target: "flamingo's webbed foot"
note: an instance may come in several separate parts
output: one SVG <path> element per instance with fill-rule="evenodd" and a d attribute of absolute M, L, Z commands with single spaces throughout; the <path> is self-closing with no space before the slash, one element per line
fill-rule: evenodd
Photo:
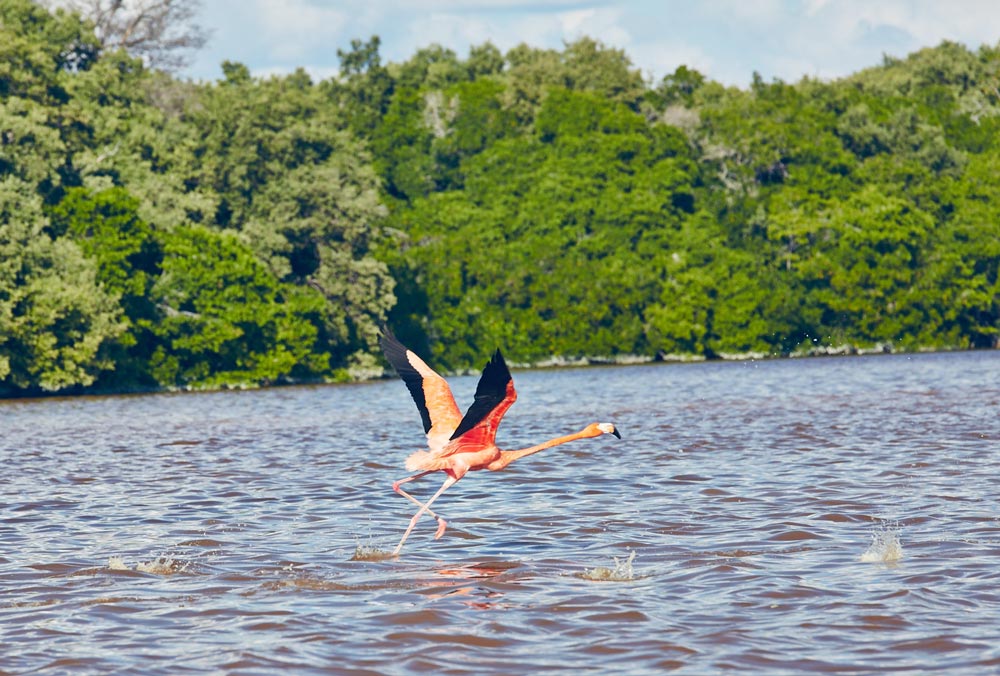
<path fill-rule="evenodd" d="M 441 538 L 445 531 L 447 526 L 447 522 L 442 518 L 438 517 L 438 527 L 435 534 L 434 539 L 436 540 Z"/>

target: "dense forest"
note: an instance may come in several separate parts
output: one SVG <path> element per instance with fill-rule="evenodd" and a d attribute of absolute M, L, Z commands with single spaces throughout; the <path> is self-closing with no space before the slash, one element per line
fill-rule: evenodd
<path fill-rule="evenodd" d="M 340 49 L 341 75 L 316 83 L 304 72 L 258 79 L 241 63 L 223 62 L 216 82 L 185 81 L 99 39 L 90 20 L 26 0 L 0 0 L 0 395 L 255 385 L 360 378 L 380 373 L 376 336 L 384 323 L 445 370 L 475 367 L 496 345 L 520 365 L 556 359 L 709 358 L 867 350 L 1000 348 L 1000 47 L 941 44 L 834 81 L 755 81 L 746 89 L 726 87 L 685 66 L 657 82 L 649 82 L 621 51 L 584 38 L 553 51 L 522 45 L 504 53 L 487 43 L 463 57 L 437 45 L 420 50 L 404 63 L 382 63 L 377 36 Z"/>

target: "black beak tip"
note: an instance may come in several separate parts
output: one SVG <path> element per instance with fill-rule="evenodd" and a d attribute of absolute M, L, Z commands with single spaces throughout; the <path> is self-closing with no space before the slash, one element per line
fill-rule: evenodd
<path fill-rule="evenodd" d="M 623 438 L 622 437 L 617 428 L 615 428 L 612 430 L 612 434 L 619 439 Z"/>

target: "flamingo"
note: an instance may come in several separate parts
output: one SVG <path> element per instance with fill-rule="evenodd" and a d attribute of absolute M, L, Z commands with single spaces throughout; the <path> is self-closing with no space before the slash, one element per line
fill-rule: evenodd
<path fill-rule="evenodd" d="M 421 516 L 427 512 L 439 522 L 434 539 L 439 539 L 446 530 L 447 522 L 431 510 L 432 503 L 470 471 L 483 470 L 500 471 L 516 460 L 571 441 L 611 434 L 620 439 L 621 435 L 612 423 L 591 423 L 578 432 L 554 438 L 537 445 L 518 450 L 500 450 L 494 442 L 499 422 L 517 398 L 511 375 L 499 347 L 484 368 L 475 393 L 474 401 L 465 414 L 461 415 L 448 383 L 418 356 L 399 342 L 386 327 L 379 338 L 383 353 L 406 385 L 419 411 L 427 438 L 428 450 L 420 450 L 410 455 L 405 462 L 406 469 L 417 473 L 394 482 L 392 490 L 419 506 L 392 555 L 397 556 Z M 443 484 L 425 504 L 402 489 L 401 485 L 439 471 L 447 475 Z"/>

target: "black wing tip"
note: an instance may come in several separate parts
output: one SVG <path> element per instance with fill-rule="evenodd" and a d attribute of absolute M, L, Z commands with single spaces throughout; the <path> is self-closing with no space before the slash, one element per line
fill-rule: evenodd
<path fill-rule="evenodd" d="M 383 353 L 393 366 L 398 370 L 401 364 L 409 365 L 405 355 L 408 350 L 395 336 L 387 327 L 383 326 L 378 339 Z"/>
<path fill-rule="evenodd" d="M 475 400 L 452 435 L 451 440 L 456 439 L 474 427 L 502 402 L 507 395 L 508 384 L 513 380 L 501 351 L 498 347 L 483 369 L 475 394 Z"/>
<path fill-rule="evenodd" d="M 407 356 L 408 349 L 394 336 L 387 326 L 383 324 L 379 338 L 380 345 L 386 358 L 406 385 L 417 407 L 420 414 L 425 433 L 430 431 L 432 424 L 423 389 L 423 376 L 412 366 Z"/>
<path fill-rule="evenodd" d="M 382 324 L 379 329 L 378 336 L 378 340 L 380 345 L 384 351 L 388 345 L 396 344 L 400 344 L 393 333 L 386 324 Z"/>
<path fill-rule="evenodd" d="M 411 373 L 415 376 L 419 377 L 406 355 L 409 350 L 386 328 L 384 332 L 379 335 L 379 343 L 384 355 L 400 376 L 404 378 Z"/>
<path fill-rule="evenodd" d="M 484 368 L 484 375 L 486 370 L 492 366 L 497 367 L 501 367 L 507 374 L 509 377 L 509 369 L 499 346 L 495 351 L 490 360 Z"/>

